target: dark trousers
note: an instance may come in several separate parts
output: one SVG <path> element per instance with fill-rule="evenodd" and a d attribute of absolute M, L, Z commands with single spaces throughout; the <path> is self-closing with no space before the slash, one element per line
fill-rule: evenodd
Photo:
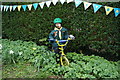
<path fill-rule="evenodd" d="M 56 56 L 56 62 L 59 63 L 61 61 L 59 60 L 61 55 L 59 48 L 60 47 L 56 44 L 58 43 L 53 43 L 52 45 L 52 49 L 56 54 L 57 55 L 58 54 L 60 56 Z M 64 48 L 65 50 L 66 45 Z"/>

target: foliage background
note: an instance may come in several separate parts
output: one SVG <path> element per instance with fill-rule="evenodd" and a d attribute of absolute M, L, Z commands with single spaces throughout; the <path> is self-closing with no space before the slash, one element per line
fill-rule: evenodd
<path fill-rule="evenodd" d="M 120 48 L 119 44 L 120 46 L 120 26 L 119 19 L 120 21 L 120 16 L 116 17 L 114 17 L 114 13 L 113 11 L 107 16 L 106 17 L 105 10 L 103 7 L 99 9 L 97 13 L 95 13 L 93 12 L 93 8 L 91 5 L 85 12 L 84 8 L 83 3 L 77 8 L 76 8 L 74 3 L 70 3 L 68 4 L 66 3 L 63 5 L 59 3 L 56 3 L 58 4 L 54 6 L 53 4 L 48 8 L 45 6 L 42 10 L 39 6 L 35 11 L 33 7 L 32 10 L 32 11 L 23 11 L 23 9 L 22 8 L 20 12 L 16 10 L 11 12 L 7 11 L 8 12 L 2 12 L 2 34 L 3 38 L 11 39 L 12 40 L 16 40 L 33 41 L 40 45 L 44 44 L 45 46 L 46 42 L 47 41 L 39 42 L 39 39 L 43 39 L 48 37 L 48 35 L 53 29 L 54 25 L 53 22 L 54 18 L 58 17 L 62 18 L 63 22 L 62 25 L 69 30 L 69 34 L 72 34 L 77 38 L 69 44 L 67 48 L 69 48 L 66 50 L 79 52 L 81 50 L 85 51 L 86 53 L 92 51 L 92 53 L 94 52 L 98 52 L 97 55 L 105 54 L 113 55 L 113 54 L 118 56 L 119 54 Z M 100 4 L 113 7 L 120 7 L 120 2 L 111 2 L 113 3 L 108 2 L 106 3 L 97 3 Z M 20 5 L 25 4 L 31 4 L 29 3 L 2 3 L 5 4 L 12 5 L 16 4 Z"/>

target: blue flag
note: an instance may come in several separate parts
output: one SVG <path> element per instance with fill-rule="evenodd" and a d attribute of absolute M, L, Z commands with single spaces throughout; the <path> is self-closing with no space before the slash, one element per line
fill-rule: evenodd
<path fill-rule="evenodd" d="M 33 6 L 36 11 L 38 4 L 38 3 L 34 3 Z"/>
<path fill-rule="evenodd" d="M 117 17 L 120 13 L 120 8 L 114 8 L 115 17 Z"/>
<path fill-rule="evenodd" d="M 75 6 L 77 7 L 83 2 L 81 0 L 75 0 Z"/>
<path fill-rule="evenodd" d="M 103 5 L 94 4 L 93 3 L 94 13 L 96 13 L 102 6 Z"/>
<path fill-rule="evenodd" d="M 6 6 L 6 11 L 8 11 L 9 6 Z"/>
<path fill-rule="evenodd" d="M 26 10 L 27 5 L 22 5 L 22 7 L 24 10 L 25 12 Z"/>

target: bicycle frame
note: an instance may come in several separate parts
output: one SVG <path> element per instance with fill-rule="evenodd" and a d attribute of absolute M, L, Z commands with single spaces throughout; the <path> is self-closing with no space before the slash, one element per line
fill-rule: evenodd
<path fill-rule="evenodd" d="M 64 48 L 63 47 L 67 45 L 68 41 L 67 40 L 65 44 L 60 44 L 59 41 L 56 41 L 56 42 L 60 48 L 59 47 L 60 53 L 63 53 L 61 54 L 62 56 L 65 55 L 64 52 Z"/>
<path fill-rule="evenodd" d="M 68 38 L 65 43 L 66 44 L 59 44 L 61 43 L 57 40 L 56 42 L 60 48 L 59 49 L 61 54 L 60 59 L 61 65 L 63 66 L 64 65 L 63 61 L 63 57 L 64 58 L 68 66 L 69 64 L 69 62 L 67 58 L 64 53 L 64 46 L 65 46 L 69 43 L 67 42 L 71 39 Z"/>
<path fill-rule="evenodd" d="M 69 38 L 66 40 L 61 40 L 62 42 L 66 42 L 64 44 L 60 44 L 60 40 L 55 40 L 57 41 L 53 40 L 50 41 L 55 41 L 57 43 L 60 48 L 57 49 L 59 49 L 61 54 L 60 58 L 60 62 L 63 67 L 64 65 L 63 60 L 63 58 L 68 66 L 69 64 L 69 62 L 64 53 L 64 46 L 66 46 L 67 45 L 69 40 L 72 40 Z"/>

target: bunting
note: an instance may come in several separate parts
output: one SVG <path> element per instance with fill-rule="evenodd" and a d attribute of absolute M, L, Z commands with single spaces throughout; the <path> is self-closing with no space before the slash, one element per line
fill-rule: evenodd
<path fill-rule="evenodd" d="M 108 15 L 113 9 L 113 7 L 111 7 L 105 6 L 106 15 Z"/>
<path fill-rule="evenodd" d="M 32 8 L 32 4 L 28 5 L 27 5 L 29 10 L 30 12 Z"/>
<path fill-rule="evenodd" d="M 13 7 L 13 11 L 16 9 L 17 5 L 14 5 Z"/>
<path fill-rule="evenodd" d="M 38 5 L 38 3 L 34 3 L 33 6 L 35 10 L 37 9 Z"/>
<path fill-rule="evenodd" d="M 117 17 L 120 13 L 120 8 L 114 8 L 115 17 Z"/>
<path fill-rule="evenodd" d="M 84 3 L 84 6 L 85 10 L 93 3 L 86 2 L 82 2 Z"/>
<path fill-rule="evenodd" d="M 10 6 L 10 13 L 12 10 L 12 6 Z"/>
<path fill-rule="evenodd" d="M 52 0 L 53 4 L 56 5 L 56 3 L 59 1 L 57 0 Z"/>
<path fill-rule="evenodd" d="M 94 13 L 96 13 L 102 6 L 103 5 L 93 4 Z"/>
<path fill-rule="evenodd" d="M 83 2 L 81 0 L 75 0 L 75 6 L 77 7 Z"/>
<path fill-rule="evenodd" d="M 67 3 L 73 2 L 75 0 L 67 0 Z"/>
<path fill-rule="evenodd" d="M 67 0 L 60 0 L 61 4 L 65 4 L 63 3 Z"/>
<path fill-rule="evenodd" d="M 48 7 L 49 7 L 51 3 L 51 1 L 46 1 L 47 8 Z"/>
<path fill-rule="evenodd" d="M 32 5 L 36 11 L 36 8 L 37 10 L 38 4 L 41 8 L 42 9 L 43 9 L 46 3 L 47 8 L 48 7 L 50 7 L 51 3 L 52 2 L 55 6 L 59 0 L 52 0 L 48 1 L 45 1 L 38 3 L 29 4 L 25 5 L 0 5 L 0 10 L 3 11 L 8 11 L 8 9 L 11 13 L 11 11 L 15 11 L 16 7 L 17 8 L 19 12 L 21 10 L 21 6 L 25 12 L 28 6 L 29 12 L 32 8 Z M 107 6 L 100 5 L 98 4 L 94 4 L 93 2 L 93 4 L 85 1 L 80 0 L 60 0 L 61 5 L 62 4 L 66 3 L 64 2 L 67 1 L 67 3 L 74 2 L 75 2 L 75 7 L 77 8 L 83 1 L 84 7 L 85 10 L 89 8 L 91 5 L 92 4 L 93 6 L 94 13 L 95 13 L 102 7 L 106 8 L 105 9 L 106 15 L 107 15 L 111 12 L 112 12 L 113 9 L 114 11 L 115 17 L 117 17 L 120 13 L 120 8 L 115 8 Z"/>
<path fill-rule="evenodd" d="M 6 6 L 4 6 L 4 12 L 6 10 Z"/>
<path fill-rule="evenodd" d="M 26 9 L 27 5 L 22 5 L 23 10 L 26 11 Z"/>
<path fill-rule="evenodd" d="M 8 11 L 9 7 L 10 6 L 6 6 L 6 11 Z"/>
<path fill-rule="evenodd" d="M 21 5 L 18 5 L 20 6 L 16 6 L 18 7 L 18 11 L 20 11 L 21 7 Z"/>
<path fill-rule="evenodd" d="M 1 10 L 2 12 L 3 6 L 3 5 L 0 5 Z"/>
<path fill-rule="evenodd" d="M 40 4 L 39 2 L 40 7 L 43 9 L 45 2 L 41 2 Z"/>

